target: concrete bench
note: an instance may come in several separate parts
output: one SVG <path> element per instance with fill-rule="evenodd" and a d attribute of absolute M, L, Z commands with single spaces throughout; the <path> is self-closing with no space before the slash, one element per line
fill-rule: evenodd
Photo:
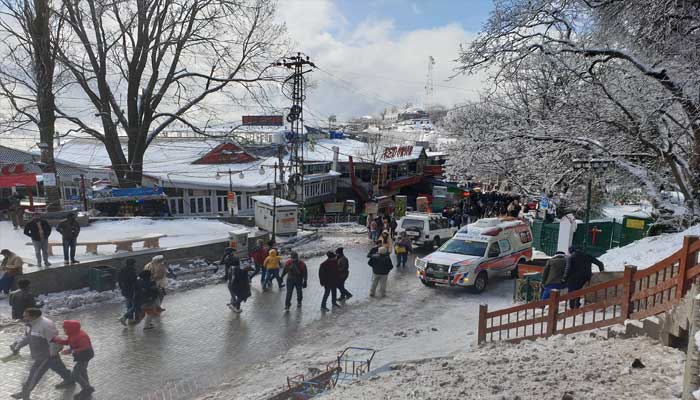
<path fill-rule="evenodd" d="M 94 241 L 81 241 L 77 242 L 76 246 L 86 246 L 86 253 L 96 255 L 98 254 L 97 250 L 100 245 L 116 245 L 116 251 L 122 251 L 133 252 L 133 243 L 143 242 L 145 248 L 153 249 L 156 248 L 160 248 L 159 239 L 168 235 L 162 234 L 148 234 L 143 236 L 121 239 Z M 54 256 L 53 247 L 62 247 L 62 242 L 52 241 L 48 243 L 48 252 L 50 256 Z M 25 245 L 33 245 L 30 241 Z"/>
<path fill-rule="evenodd" d="M 133 243 L 143 242 L 143 247 L 151 249 L 160 248 L 159 239 L 168 235 L 163 234 L 149 234 L 139 237 L 127 238 L 123 239 L 113 240 L 112 239 L 111 244 L 116 245 L 116 251 L 122 251 L 133 252 Z"/>

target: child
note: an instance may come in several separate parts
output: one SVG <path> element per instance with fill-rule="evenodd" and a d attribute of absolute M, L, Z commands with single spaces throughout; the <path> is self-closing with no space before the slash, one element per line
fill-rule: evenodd
<path fill-rule="evenodd" d="M 94 357 L 94 353 L 90 338 L 81 328 L 80 322 L 76 320 L 64 320 L 63 327 L 68 339 L 62 339 L 56 336 L 53 340 L 54 343 L 62 345 L 69 345 L 70 349 L 62 351 L 62 354 L 72 354 L 75 362 L 72 373 L 72 379 L 80 385 L 83 390 L 74 396 L 74 399 L 87 399 L 95 390 L 89 383 L 87 368 L 90 360 Z"/>

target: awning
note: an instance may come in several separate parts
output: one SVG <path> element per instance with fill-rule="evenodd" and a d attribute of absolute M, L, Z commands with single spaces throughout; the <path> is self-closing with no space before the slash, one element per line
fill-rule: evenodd
<path fill-rule="evenodd" d="M 32 173 L 26 173 L 22 174 L 0 175 L 0 187 L 5 188 L 9 188 L 17 186 L 29 186 L 27 187 L 35 186 L 37 183 L 36 174 Z"/>

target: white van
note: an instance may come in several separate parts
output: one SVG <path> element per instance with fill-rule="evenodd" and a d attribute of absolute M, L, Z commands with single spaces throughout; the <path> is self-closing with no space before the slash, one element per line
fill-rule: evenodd
<path fill-rule="evenodd" d="M 517 263 L 532 259 L 532 236 L 530 228 L 526 221 L 509 217 L 504 218 L 488 218 L 479 220 L 464 227 L 436 251 L 422 258 L 416 258 L 417 275 L 423 284 L 431 287 L 437 284 L 468 287 L 479 293 L 486 287 L 488 279 L 498 274 L 506 274 L 517 275 Z"/>
<path fill-rule="evenodd" d="M 457 232 L 457 228 L 451 225 L 449 219 L 444 217 L 440 214 L 413 212 L 409 212 L 397 222 L 396 232 L 399 233 L 405 232 L 408 238 L 415 244 L 419 246 L 439 247 L 444 241 L 450 238 Z"/>

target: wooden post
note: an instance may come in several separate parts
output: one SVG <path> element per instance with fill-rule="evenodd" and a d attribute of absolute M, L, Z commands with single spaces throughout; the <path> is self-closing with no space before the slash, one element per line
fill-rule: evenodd
<path fill-rule="evenodd" d="M 486 339 L 486 332 L 487 316 L 488 308 L 487 304 L 480 304 L 479 309 L 478 332 L 478 344 L 485 343 Z"/>
<path fill-rule="evenodd" d="M 547 325 L 546 336 L 548 337 L 554 335 L 556 332 L 557 318 L 559 302 L 560 292 L 558 289 L 553 289 L 550 293 L 549 303 L 548 306 Z"/>
<path fill-rule="evenodd" d="M 687 270 L 693 265 L 689 265 L 690 251 L 689 247 L 694 241 L 699 238 L 696 236 L 684 236 L 683 244 L 679 266 L 678 281 L 678 285 L 676 291 L 676 299 L 679 300 L 683 297 L 686 291 L 686 282 Z"/>
<path fill-rule="evenodd" d="M 621 309 L 621 316 L 623 321 L 628 319 L 632 311 L 631 306 L 631 297 L 634 292 L 634 274 L 638 267 L 630 265 L 625 265 L 624 269 L 623 278 L 622 302 Z"/>

